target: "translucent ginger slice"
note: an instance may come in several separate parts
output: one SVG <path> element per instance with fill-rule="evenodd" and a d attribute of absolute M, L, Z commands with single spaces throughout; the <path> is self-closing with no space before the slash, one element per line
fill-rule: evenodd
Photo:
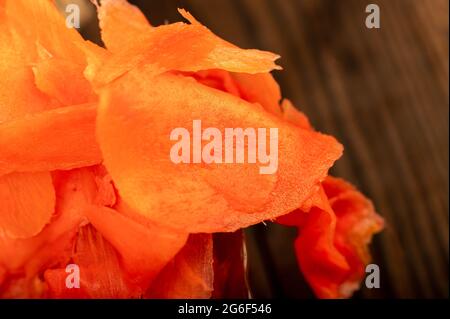
<path fill-rule="evenodd" d="M 173 23 L 152 28 L 133 41 L 129 41 L 125 47 L 108 58 L 102 66 L 98 68 L 97 73 L 93 82 L 95 87 L 99 87 L 116 79 L 125 73 L 137 67 L 148 64 L 153 65 L 155 73 L 173 70 L 191 72 L 213 69 L 220 69 L 232 72 L 251 73 L 265 73 L 275 69 L 281 69 L 274 62 L 279 56 L 269 52 L 251 49 L 245 50 L 237 47 L 213 34 L 209 29 L 198 23 L 187 24 L 183 23 Z"/>
<path fill-rule="evenodd" d="M 52 102 L 50 98 L 40 91 L 36 87 L 32 70 L 30 65 L 28 64 L 26 55 L 28 50 L 10 27 L 7 19 L 6 19 L 4 10 L 0 7 L 0 124 L 9 120 L 19 118 L 26 114 L 38 112 L 52 107 Z"/>
<path fill-rule="evenodd" d="M 284 99 L 281 104 L 282 114 L 283 118 L 291 123 L 304 129 L 312 130 L 313 129 L 306 115 L 300 111 L 294 106 L 290 100 L 286 99 Z"/>
<path fill-rule="evenodd" d="M 280 223 L 298 227 L 299 233 L 295 243 L 296 254 L 301 271 L 319 298 L 345 298 L 350 296 L 358 287 L 365 274 L 365 266 L 371 261 L 368 246 L 374 234 L 380 231 L 383 227 L 383 219 L 376 214 L 370 201 L 366 198 L 351 185 L 343 180 L 328 176 L 323 183 L 318 193 L 312 196 L 311 209 L 300 209 L 278 219 Z"/>
<path fill-rule="evenodd" d="M 53 185 L 55 186 L 56 196 L 56 204 L 55 213 L 52 218 L 51 223 L 47 224 L 40 233 L 33 237 L 21 239 L 0 238 L 0 264 L 4 266 L 9 273 L 24 273 L 27 277 L 34 276 L 47 267 L 57 266 L 61 262 L 66 262 L 70 258 L 70 254 L 72 250 L 72 241 L 80 226 L 87 223 L 86 214 L 86 208 L 96 202 L 98 191 L 96 180 L 97 175 L 94 168 L 89 167 L 67 171 L 58 171 L 52 172 Z"/>
<path fill-rule="evenodd" d="M 330 199 L 330 203 L 337 218 L 336 229 L 336 233 L 334 242 L 337 248 L 345 257 L 350 267 L 350 273 L 343 284 L 339 287 L 341 295 L 346 296 L 350 295 L 358 288 L 361 281 L 366 275 L 365 270 L 366 265 L 370 263 L 371 257 L 369 248 L 373 235 L 381 231 L 384 226 L 384 220 L 377 214 L 371 201 L 354 188 L 356 187 L 341 179 L 329 176 L 323 183 L 326 192 Z"/>
<path fill-rule="evenodd" d="M 8 77 L 1 76 L 0 87 L 5 93 L 0 95 L 6 95 L 5 104 L 7 108 L 20 111 L 26 105 L 30 109 L 15 115 L 37 112 L 47 109 L 68 105 L 85 103 L 95 99 L 89 84 L 83 76 L 83 71 L 87 64 L 86 56 L 81 48 L 87 44 L 75 29 L 67 27 L 65 20 L 51 0 L 35 0 L 31 6 L 28 0 L 6 0 L 3 11 L 5 19 L 0 25 L 0 29 L 5 28 L 9 39 L 5 42 L 0 35 L 0 46 L 5 44 L 0 53 L 0 75 L 2 75 L 2 61 L 6 64 L 3 72 L 9 72 Z M 4 118 L 0 112 L 0 122 L 17 117 Z M 14 74 L 13 78 L 9 80 L 10 74 Z M 35 71 L 36 83 L 32 72 Z"/>
<path fill-rule="evenodd" d="M 147 291 L 146 298 L 154 298 L 181 299 L 186 298 L 203 299 L 207 299 L 211 297 L 213 289 L 214 274 L 213 263 L 213 242 L 211 234 L 192 234 L 185 245 L 175 257 L 168 264 L 157 277 Z"/>
<path fill-rule="evenodd" d="M 32 237 L 40 232 L 50 220 L 55 208 L 55 193 L 52 182 L 51 176 L 47 171 L 40 173 L 16 173 L 5 175 L 0 178 L 0 237 L 6 237 L 14 239 Z"/>
<path fill-rule="evenodd" d="M 15 31 L 25 45 L 27 45 L 30 51 L 36 51 L 37 47 L 44 48 L 51 56 L 63 58 L 81 65 L 85 63 L 85 58 L 82 52 L 76 45 L 85 42 L 76 29 L 67 27 L 65 19 L 62 14 L 58 11 L 52 0 L 33 0 L 32 4 L 27 0 L 5 0 L 5 12 L 8 18 L 17 20 Z"/>
<path fill-rule="evenodd" d="M 243 99 L 244 99 L 252 103 L 258 103 L 262 106 L 269 112 L 276 115 L 280 115 L 281 113 L 280 103 L 281 97 L 281 92 L 278 84 L 270 73 L 253 74 L 241 73 L 231 73 L 232 78 L 235 80 Z"/>
<path fill-rule="evenodd" d="M 97 97 L 93 91 L 91 85 L 84 76 L 85 65 L 80 65 L 64 59 L 56 58 L 49 58 L 40 61 L 32 67 L 35 78 L 36 84 L 39 90 L 48 96 L 57 100 L 61 105 L 66 106 L 81 104 L 96 101 Z"/>
<path fill-rule="evenodd" d="M 87 212 L 88 219 L 95 227 L 115 248 L 119 253 L 121 257 L 121 261 L 130 279 L 144 290 L 148 285 L 168 262 L 174 257 L 183 246 L 187 240 L 188 234 L 174 231 L 161 226 L 158 224 L 149 224 L 143 225 L 133 220 L 120 212 L 129 209 L 121 203 L 117 208 L 119 211 L 106 207 L 91 207 Z"/>
<path fill-rule="evenodd" d="M 133 287 L 125 280 L 125 274 L 121 268 L 117 255 L 114 249 L 92 225 L 86 225 L 80 229 L 72 258 L 73 263 L 79 267 L 80 281 L 80 290 L 75 288 L 71 289 L 66 285 L 66 280 L 69 275 L 65 272 L 65 268 L 61 269 L 50 269 L 45 272 L 44 276 L 49 288 L 48 294 L 54 298 L 92 298 L 96 299 L 109 298 L 123 298 L 138 297 Z M 65 276 L 61 276 L 64 271 Z"/>
<path fill-rule="evenodd" d="M 99 21 L 102 39 L 108 50 L 112 52 L 119 52 L 130 41 L 134 41 L 150 30 L 152 28 L 144 15 L 136 6 L 132 5 L 125 0 L 100 0 L 94 2 L 97 7 Z"/>
<path fill-rule="evenodd" d="M 95 137 L 96 104 L 85 104 L 51 110 L 34 114 L 18 119 L 0 124 L 0 176 L 12 172 L 26 172 L 65 169 L 70 169 L 97 164 L 101 162 L 102 156 Z"/>
<path fill-rule="evenodd" d="M 231 94 L 237 97 L 239 97 L 251 103 L 258 103 L 267 111 L 273 114 L 280 116 L 282 110 L 279 103 L 281 99 L 281 90 L 271 74 L 267 73 L 252 74 L 240 73 L 234 73 L 222 70 L 214 69 L 195 72 L 185 72 L 181 74 L 193 77 L 200 83 L 205 85 Z"/>
<path fill-rule="evenodd" d="M 230 231 L 282 215 L 301 206 L 317 183 L 324 179 L 333 162 L 341 155 L 342 147 L 334 138 L 298 128 L 280 120 L 254 105 L 223 92 L 201 85 L 189 78 L 168 74 L 154 76 L 153 70 L 148 70 L 133 70 L 102 90 L 97 125 L 98 138 L 107 167 L 124 201 L 134 210 L 152 221 L 189 232 L 205 232 Z M 279 150 L 278 171 L 272 175 L 261 175 L 257 164 L 174 164 L 170 159 L 170 149 L 174 143 L 169 138 L 171 130 L 178 127 L 192 131 L 192 119 L 201 119 L 203 128 L 214 127 L 222 131 L 229 127 L 279 128 Z M 122 94 L 130 90 L 137 93 L 131 95 Z"/>

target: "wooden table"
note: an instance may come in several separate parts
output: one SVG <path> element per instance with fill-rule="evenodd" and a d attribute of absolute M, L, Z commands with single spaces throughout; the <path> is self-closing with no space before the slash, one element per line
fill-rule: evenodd
<path fill-rule="evenodd" d="M 375 239 L 373 246 L 374 261 L 381 268 L 381 289 L 362 289 L 355 298 L 383 297 L 448 297 L 449 236 L 448 225 L 449 156 L 448 31 L 448 0 L 213 0 L 157 1 L 137 0 L 132 2 L 140 6 L 154 25 L 181 20 L 175 8 L 185 8 L 220 36 L 245 48 L 256 48 L 268 50 L 281 54 L 284 71 L 275 73 L 284 94 L 308 115 L 316 128 L 336 136 L 345 146 L 345 154 L 331 173 L 351 181 L 373 200 L 379 212 L 387 220 L 387 229 Z M 313 297 L 297 270 L 292 248 L 295 232 L 278 226 L 261 224 L 247 231 L 251 274 L 250 279 L 255 297 Z M 369 29 L 365 27 L 366 7 L 370 3 L 379 4 L 381 11 L 381 29 Z"/>

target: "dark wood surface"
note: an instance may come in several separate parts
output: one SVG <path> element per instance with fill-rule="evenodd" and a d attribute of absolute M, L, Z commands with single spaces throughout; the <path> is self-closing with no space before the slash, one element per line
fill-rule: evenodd
<path fill-rule="evenodd" d="M 154 25 L 182 20 L 175 9 L 179 6 L 190 11 L 218 35 L 245 48 L 259 48 L 279 53 L 284 71 L 274 73 L 285 96 L 289 98 L 308 115 L 316 128 L 335 136 L 345 145 L 345 154 L 331 173 L 351 181 L 373 200 L 377 209 L 387 222 L 387 229 L 375 239 L 373 246 L 374 261 L 381 268 L 381 289 L 362 289 L 355 298 L 424 297 L 448 297 L 449 238 L 448 225 L 449 156 L 448 139 L 449 130 L 448 59 L 448 0 L 184 0 L 131 0 L 142 9 Z M 292 245 L 295 232 L 278 226 L 262 225 L 247 231 L 251 274 L 250 279 L 255 297 L 313 297 L 296 268 Z M 381 29 L 366 29 L 364 22 L 366 17 L 365 8 L 370 3 L 377 3 L 381 9 Z"/>

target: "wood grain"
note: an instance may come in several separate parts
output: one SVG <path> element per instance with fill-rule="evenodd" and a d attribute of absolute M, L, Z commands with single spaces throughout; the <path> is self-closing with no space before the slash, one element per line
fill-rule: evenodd
<path fill-rule="evenodd" d="M 265 49 L 281 54 L 284 71 L 275 74 L 284 94 L 308 115 L 316 128 L 336 136 L 345 146 L 345 155 L 337 164 L 332 173 L 350 180 L 375 202 L 377 209 L 387 222 L 387 229 L 375 239 L 373 246 L 374 262 L 381 266 L 381 288 L 373 290 L 363 289 L 354 297 L 359 298 L 381 297 L 386 298 L 448 297 L 449 234 L 448 229 L 449 152 L 448 143 L 449 130 L 448 57 L 448 0 L 380 0 L 374 1 L 352 0 L 175 0 L 153 1 L 131 1 L 142 9 L 154 25 L 182 20 L 176 11 L 177 7 L 185 8 L 220 36 L 243 47 Z M 292 241 L 296 232 L 274 225 L 259 225 L 247 231 L 253 292 L 255 297 L 313 297 L 298 271 L 292 249 Z M 381 7 L 381 29 L 366 29 L 364 22 L 366 17 L 365 8 L 372 1 Z"/>

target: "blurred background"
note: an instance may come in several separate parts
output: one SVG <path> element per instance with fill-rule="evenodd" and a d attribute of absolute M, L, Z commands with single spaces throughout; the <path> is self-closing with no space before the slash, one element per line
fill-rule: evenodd
<path fill-rule="evenodd" d="M 283 94 L 308 115 L 312 123 L 318 130 L 334 135 L 345 147 L 345 154 L 332 170 L 332 174 L 346 178 L 372 199 L 379 213 L 386 219 L 387 229 L 375 238 L 372 246 L 373 262 L 381 267 L 381 289 L 363 289 L 355 294 L 355 298 L 425 298 L 448 297 L 449 237 L 448 193 L 449 189 L 449 83 L 448 0 L 199 0 L 131 0 L 142 10 L 153 25 L 182 20 L 176 9 L 185 8 L 218 35 L 244 48 L 255 48 L 272 51 L 283 56 L 279 62 L 285 69 L 274 74 L 282 89 Z M 246 231 L 249 263 L 249 280 L 254 298 L 314 298 L 298 270 L 293 249 L 295 230 L 271 224 L 252 227 Z M 87 1 L 81 1 L 82 36 L 101 44 L 93 6 Z M 381 29 L 368 29 L 365 24 L 367 4 L 375 3 L 380 7 Z"/>

